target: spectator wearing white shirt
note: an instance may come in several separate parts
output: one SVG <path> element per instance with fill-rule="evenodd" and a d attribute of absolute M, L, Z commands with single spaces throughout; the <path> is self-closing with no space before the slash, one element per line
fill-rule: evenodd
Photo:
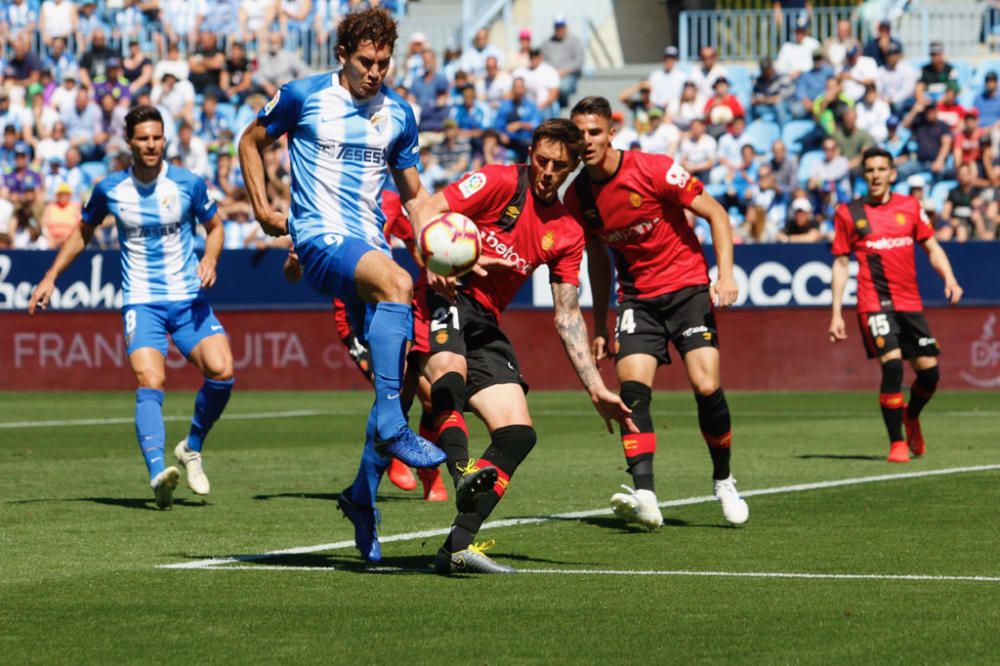
<path fill-rule="evenodd" d="M 695 85 L 699 93 L 706 99 L 712 96 L 714 92 L 714 83 L 718 78 L 727 76 L 727 70 L 717 62 L 718 58 L 715 48 L 708 46 L 704 46 L 699 51 L 700 65 L 691 71 L 689 78 Z"/>
<path fill-rule="evenodd" d="M 179 158 L 183 167 L 203 178 L 211 177 L 211 167 L 209 162 L 207 148 L 204 142 L 194 134 L 193 125 L 183 121 L 178 129 L 176 140 L 169 150 L 169 159 Z"/>
<path fill-rule="evenodd" d="M 743 146 L 750 143 L 749 138 L 745 133 L 745 119 L 738 115 L 730 122 L 726 132 L 719 137 L 717 144 L 717 156 L 720 164 L 711 174 L 711 182 L 723 182 L 729 175 L 742 167 L 744 162 L 742 151 Z"/>
<path fill-rule="evenodd" d="M 39 29 L 43 42 L 47 45 L 51 43 L 54 38 L 60 37 L 68 39 L 70 35 L 76 31 L 78 18 L 76 5 L 70 0 L 46 0 L 42 3 L 39 15 Z"/>
<path fill-rule="evenodd" d="M 860 46 L 858 41 L 854 36 L 851 21 L 845 18 L 838 21 L 837 26 L 836 35 L 824 41 L 823 46 L 827 60 L 835 70 L 839 70 L 846 58 L 847 51 L 854 46 Z"/>
<path fill-rule="evenodd" d="M 552 118 L 557 116 L 559 112 L 558 102 L 560 77 L 558 71 L 551 65 L 543 61 L 540 48 L 532 48 L 529 53 L 529 66 L 518 70 L 513 73 L 514 78 L 523 78 L 529 98 L 533 101 L 542 113 L 543 118 Z"/>
<path fill-rule="evenodd" d="M 64 122 L 58 121 L 52 125 L 52 131 L 50 136 L 39 141 L 35 149 L 35 156 L 38 161 L 43 164 L 49 163 L 53 159 L 57 159 L 61 163 L 65 161 L 66 154 L 70 147 L 70 142 L 66 136 L 66 128 Z"/>
<path fill-rule="evenodd" d="M 475 88 L 478 99 L 484 102 L 494 111 L 499 108 L 504 99 L 508 98 L 513 80 L 512 75 L 500 68 L 498 59 L 491 56 L 486 59 L 484 76 L 475 82 Z"/>
<path fill-rule="evenodd" d="M 189 49 L 193 49 L 200 24 L 207 12 L 206 0 L 159 0 L 161 18 L 168 41 L 182 41 L 187 44 Z"/>
<path fill-rule="evenodd" d="M 153 105 L 162 106 L 168 109 L 172 118 L 194 124 L 194 113 L 195 92 L 190 82 L 186 80 L 178 80 L 173 72 L 166 72 L 159 84 L 154 86 L 151 92 L 151 100 Z"/>
<path fill-rule="evenodd" d="M 56 109 L 60 115 L 67 113 L 74 105 L 78 88 L 77 71 L 73 70 L 68 70 L 63 73 L 61 85 L 53 90 L 49 102 L 50 106 Z"/>
<path fill-rule="evenodd" d="M 847 50 L 845 60 L 838 74 L 843 83 L 843 92 L 847 97 L 856 102 L 865 94 L 865 87 L 870 84 L 875 84 L 878 74 L 878 66 L 873 58 L 862 55 L 859 47 L 855 46 Z"/>
<path fill-rule="evenodd" d="M 664 117 L 664 112 L 660 109 L 654 107 L 647 112 L 648 121 L 646 131 L 640 134 L 638 138 L 641 150 L 647 153 L 658 154 L 674 155 L 680 142 L 681 134 L 679 129 L 669 119 Z"/>
<path fill-rule="evenodd" d="M 709 173 L 716 164 L 718 159 L 717 141 L 706 133 L 704 121 L 700 119 L 696 119 L 691 122 L 688 136 L 681 141 L 678 154 L 678 158 L 682 166 L 693 175 L 703 180 L 708 180 Z"/>
<path fill-rule="evenodd" d="M 673 122 L 683 131 L 687 131 L 694 119 L 704 119 L 704 110 L 707 100 L 698 90 L 697 85 L 692 81 L 686 81 L 683 86 L 681 96 L 672 100 L 669 105 L 667 111 Z"/>
<path fill-rule="evenodd" d="M 903 48 L 897 44 L 891 44 L 888 49 L 886 57 L 886 64 L 880 68 L 876 77 L 876 85 L 879 95 L 887 100 L 896 115 L 904 115 L 912 105 L 919 73 L 910 63 L 903 59 Z"/>
<path fill-rule="evenodd" d="M 793 80 L 812 67 L 812 54 L 820 47 L 820 43 L 809 34 L 809 21 L 807 15 L 800 15 L 796 22 L 793 40 L 783 43 L 774 63 L 775 69 L 779 74 L 787 76 Z"/>
<path fill-rule="evenodd" d="M 664 49 L 663 63 L 662 67 L 655 70 L 649 75 L 648 80 L 650 87 L 650 101 L 655 105 L 665 110 L 673 100 L 680 98 L 687 76 L 678 65 L 679 50 L 674 46 L 669 46 Z"/>
<path fill-rule="evenodd" d="M 489 31 L 485 28 L 480 28 L 474 35 L 470 48 L 464 51 L 461 57 L 459 67 L 476 81 L 486 75 L 486 60 L 491 57 L 495 58 L 501 67 L 503 56 L 497 47 L 489 43 Z"/>
<path fill-rule="evenodd" d="M 153 85 L 159 85 L 165 74 L 169 72 L 178 80 L 188 80 L 190 73 L 190 67 L 187 59 L 181 55 L 179 47 L 176 42 L 171 42 L 167 47 L 167 54 L 166 58 L 156 63 L 153 72 Z"/>
<path fill-rule="evenodd" d="M 855 106 L 857 127 L 865 131 L 880 145 L 888 138 L 887 121 L 892 114 L 888 103 L 879 97 L 875 86 L 870 84 L 865 89 L 865 93 Z"/>

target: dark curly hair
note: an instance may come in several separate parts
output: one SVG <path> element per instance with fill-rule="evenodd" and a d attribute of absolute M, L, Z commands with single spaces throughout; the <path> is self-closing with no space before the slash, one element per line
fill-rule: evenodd
<path fill-rule="evenodd" d="M 387 10 L 380 8 L 372 8 L 367 10 L 351 14 L 344 18 L 337 30 L 337 41 L 338 47 L 342 47 L 346 56 L 350 57 L 363 41 L 370 41 L 377 46 L 389 45 L 390 51 L 394 50 L 397 34 L 397 24 L 394 18 Z"/>
<path fill-rule="evenodd" d="M 565 145 L 575 165 L 586 148 L 584 136 L 574 123 L 567 119 L 557 118 L 544 121 L 534 130 L 532 138 L 532 146 L 536 146 L 542 139 L 553 141 Z"/>

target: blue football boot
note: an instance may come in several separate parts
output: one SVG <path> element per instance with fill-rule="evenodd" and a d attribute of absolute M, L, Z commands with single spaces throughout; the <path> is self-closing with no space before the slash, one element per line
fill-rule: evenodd
<path fill-rule="evenodd" d="M 447 457 L 444 452 L 428 440 L 414 433 L 409 427 L 404 425 L 395 434 L 391 439 L 383 440 L 376 436 L 375 441 L 376 450 L 380 455 L 387 457 L 391 456 L 397 458 L 408 466 L 419 468 L 435 467 L 445 461 Z"/>
<path fill-rule="evenodd" d="M 382 556 L 380 544 L 378 540 L 377 529 L 381 518 L 380 513 L 376 508 L 356 506 L 347 496 L 348 489 L 339 494 L 338 507 L 349 520 L 353 523 L 355 531 L 355 545 L 364 559 L 371 562 L 379 562 Z"/>

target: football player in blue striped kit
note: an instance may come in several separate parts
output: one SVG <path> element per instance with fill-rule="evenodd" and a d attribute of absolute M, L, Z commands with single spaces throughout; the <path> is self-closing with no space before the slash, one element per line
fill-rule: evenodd
<path fill-rule="evenodd" d="M 290 233 L 306 279 L 315 290 L 344 300 L 354 330 L 366 336 L 374 371 L 375 402 L 368 418 L 364 451 L 356 481 L 339 495 L 339 507 L 354 525 L 357 546 L 367 560 L 381 559 L 376 529 L 380 518 L 374 504 L 377 485 L 392 455 L 413 467 L 433 467 L 444 461 L 446 454 L 409 428 L 400 401 L 405 353 L 413 332 L 412 277 L 393 260 L 382 230 L 386 221 L 380 202 L 384 183 L 391 172 L 402 202 L 410 210 L 428 195 L 421 186 L 417 169 L 419 158 L 417 128 L 412 109 L 406 101 L 384 84 L 397 34 L 396 23 L 386 10 L 371 9 L 346 16 L 338 27 L 337 53 L 341 68 L 284 84 L 242 135 L 238 151 L 254 215 L 267 233 L 278 236 Z M 292 181 L 289 216 L 275 211 L 267 199 L 262 151 L 287 133 L 290 153 Z"/>
<path fill-rule="evenodd" d="M 173 506 L 173 493 L 180 477 L 178 467 L 166 465 L 164 421 L 162 415 L 168 335 L 183 355 L 204 375 L 205 381 L 197 395 L 189 435 L 173 449 L 177 462 L 185 468 L 189 487 L 198 495 L 208 495 L 210 486 L 202 465 L 201 452 L 204 439 L 227 405 L 233 385 L 233 358 L 226 333 L 204 297 L 204 290 L 215 284 L 217 263 L 223 244 L 223 225 L 214 202 L 208 198 L 205 183 L 195 174 L 164 162 L 164 120 L 156 108 L 147 105 L 134 107 L 126 117 L 126 138 L 132 152 L 133 166 L 114 173 L 98 183 L 84 208 L 81 222 L 66 240 L 50 268 L 33 293 L 28 306 L 29 314 L 46 307 L 58 277 L 88 245 L 97 227 L 110 215 L 116 221 L 121 250 L 123 305 L 122 311 L 128 359 L 138 382 L 135 417 L 136 435 L 145 459 L 157 505 L 163 510 Z M 207 233 L 203 258 L 199 261 L 195 253 L 196 222 L 204 225 Z"/>

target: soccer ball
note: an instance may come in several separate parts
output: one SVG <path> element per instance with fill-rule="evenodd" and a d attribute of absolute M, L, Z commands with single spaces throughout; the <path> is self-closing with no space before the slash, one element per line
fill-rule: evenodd
<path fill-rule="evenodd" d="M 425 224 L 421 232 L 418 245 L 424 264 L 430 271 L 445 277 L 461 276 L 471 270 L 480 257 L 481 251 L 481 243 L 478 229 L 473 221 L 460 213 L 447 212 L 435 216 Z"/>

